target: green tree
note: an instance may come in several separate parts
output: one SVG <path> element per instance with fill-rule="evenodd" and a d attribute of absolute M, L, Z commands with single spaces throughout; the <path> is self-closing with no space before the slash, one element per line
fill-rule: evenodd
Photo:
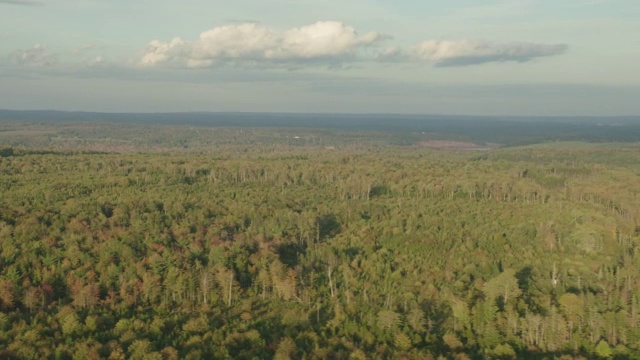
<path fill-rule="evenodd" d="M 608 343 L 604 340 L 600 340 L 596 346 L 594 351 L 597 356 L 601 358 L 611 358 L 613 354 L 613 351 Z"/>
<path fill-rule="evenodd" d="M 493 299 L 499 298 L 505 306 L 510 302 L 514 302 L 521 293 L 521 291 L 518 285 L 518 281 L 515 275 L 515 270 L 511 269 L 505 269 L 502 273 L 486 282 L 484 285 L 483 290 L 488 299 Z"/>
<path fill-rule="evenodd" d="M 274 358 L 276 360 L 288 360 L 293 357 L 296 350 L 296 345 L 294 341 L 288 337 L 284 337 L 286 338 L 281 339 L 276 350 Z"/>

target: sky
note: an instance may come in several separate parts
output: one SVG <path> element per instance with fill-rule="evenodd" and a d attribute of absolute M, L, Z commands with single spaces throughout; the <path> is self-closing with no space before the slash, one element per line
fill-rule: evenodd
<path fill-rule="evenodd" d="M 207 111 L 447 114 L 545 116 L 605 116 L 640 115 L 640 0 L 627 0 L 239 0 L 229 1 L 181 0 L 0 0 L 0 108 L 119 112 L 162 112 Z"/>

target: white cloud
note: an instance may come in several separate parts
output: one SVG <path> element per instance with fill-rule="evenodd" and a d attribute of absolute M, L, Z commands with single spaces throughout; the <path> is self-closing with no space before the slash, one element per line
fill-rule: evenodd
<path fill-rule="evenodd" d="M 385 37 L 375 32 L 370 32 L 362 36 L 358 35 L 354 28 L 350 27 L 338 22 L 319 22 L 305 27 L 291 29 L 285 33 L 281 46 L 281 51 L 280 55 L 284 58 L 312 58 L 336 56 L 351 54 L 360 47 L 374 44 Z"/>
<path fill-rule="evenodd" d="M 500 43 L 478 40 L 429 40 L 407 49 L 394 46 L 385 49 L 368 52 L 366 48 L 376 46 L 387 37 L 376 32 L 370 32 L 363 35 L 358 34 L 354 28 L 337 21 L 321 21 L 313 24 L 284 31 L 278 31 L 252 23 L 235 24 L 217 27 L 201 33 L 198 39 L 190 41 L 177 37 L 170 41 L 155 40 L 150 42 L 138 60 L 138 64 L 145 67 L 193 68 L 207 68 L 225 65 L 274 67 L 279 66 L 324 65 L 340 65 L 348 61 L 361 60 L 374 60 L 392 62 L 430 62 L 439 67 L 475 65 L 492 62 L 525 62 L 541 57 L 560 55 L 566 51 L 568 45 L 558 44 L 541 44 L 521 42 Z"/>
<path fill-rule="evenodd" d="M 390 48 L 378 54 L 378 59 L 382 61 L 422 61 L 431 62 L 440 67 L 463 66 L 477 65 L 492 62 L 526 62 L 538 58 L 559 55 L 565 52 L 569 46 L 562 44 L 541 44 L 521 42 L 503 43 L 475 40 L 427 40 L 407 50 L 396 48 Z"/>
<path fill-rule="evenodd" d="M 103 55 L 98 55 L 89 61 L 87 65 L 90 66 L 105 66 L 109 65 L 109 63 L 105 58 Z"/>
<path fill-rule="evenodd" d="M 10 62 L 20 66 L 35 67 L 43 67 L 55 65 L 57 62 L 57 55 L 48 51 L 44 45 L 40 44 L 35 44 L 32 48 L 15 52 L 9 56 Z"/>
<path fill-rule="evenodd" d="M 354 28 L 336 21 L 325 21 L 280 32 L 251 23 L 237 24 L 217 27 L 202 33 L 197 40 L 191 41 L 175 38 L 168 42 L 156 40 L 150 42 L 139 60 L 139 65 L 152 67 L 156 66 L 198 68 L 204 68 L 227 64 L 250 65 L 258 63 L 268 65 L 298 64 L 308 62 L 333 63 L 342 62 L 355 57 L 362 48 L 375 44 L 386 37 L 373 31 L 360 36 Z"/>

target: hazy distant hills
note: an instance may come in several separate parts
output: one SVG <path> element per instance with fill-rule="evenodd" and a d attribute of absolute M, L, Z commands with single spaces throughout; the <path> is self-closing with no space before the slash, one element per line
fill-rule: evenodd
<path fill-rule="evenodd" d="M 287 126 L 349 128 L 353 127 L 403 129 L 420 129 L 425 126 L 433 126 L 440 123 L 451 124 L 476 124 L 481 121 L 483 126 L 495 123 L 517 122 L 586 124 L 629 125 L 640 125 L 640 116 L 632 117 L 559 117 L 491 116 L 453 115 L 414 115 L 390 114 L 277 113 L 227 112 L 186 112 L 164 113 L 125 113 L 79 112 L 39 110 L 6 110 L 0 109 L 0 119 L 27 120 L 105 121 L 113 121 L 141 122 L 193 125 L 228 126 L 274 126 L 278 127 Z"/>
<path fill-rule="evenodd" d="M 636 117 L 500 117 L 478 116 L 420 115 L 374 114 L 311 114 L 289 113 L 220 113 L 214 112 L 162 113 L 107 113 L 85 112 L 0 110 L 0 120 L 39 122 L 110 122 L 144 124 L 230 127 L 296 127 L 341 129 L 348 130 L 410 132 L 443 134 L 470 139 L 476 142 L 510 144 L 517 144 L 557 140 L 616 141 L 631 142 L 640 141 L 640 116 Z"/>

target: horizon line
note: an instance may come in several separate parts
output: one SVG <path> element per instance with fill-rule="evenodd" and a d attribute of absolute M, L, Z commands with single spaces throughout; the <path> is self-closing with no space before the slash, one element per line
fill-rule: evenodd
<path fill-rule="evenodd" d="M 103 111 L 69 110 L 37 109 L 14 109 L 0 108 L 0 112 L 17 112 L 26 113 L 30 112 L 47 113 L 90 114 L 115 115 L 178 115 L 183 114 L 206 115 L 301 115 L 351 116 L 388 116 L 411 117 L 462 117 L 485 118 L 580 118 L 590 119 L 599 118 L 640 118 L 640 114 L 616 115 L 540 115 L 512 114 L 498 115 L 466 114 L 462 113 L 454 114 L 430 113 L 409 113 L 387 112 L 315 112 L 293 111 L 213 111 L 209 110 L 177 111 Z"/>

